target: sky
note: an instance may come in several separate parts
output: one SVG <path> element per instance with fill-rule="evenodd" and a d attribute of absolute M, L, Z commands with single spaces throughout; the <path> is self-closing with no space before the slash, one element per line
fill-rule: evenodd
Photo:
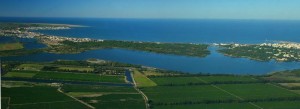
<path fill-rule="evenodd" d="M 300 0 L 0 0 L 0 16 L 3 17 L 76 17 L 99 18 L 163 18 L 196 19 L 285 19 L 300 20 Z"/>

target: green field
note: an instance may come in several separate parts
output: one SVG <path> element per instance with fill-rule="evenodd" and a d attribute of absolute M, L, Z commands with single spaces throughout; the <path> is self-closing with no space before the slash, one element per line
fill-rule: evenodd
<path fill-rule="evenodd" d="M 138 94 L 110 94 L 104 95 L 97 97 L 85 97 L 79 98 L 82 100 L 90 104 L 98 109 L 144 109 L 145 107 L 145 103 L 141 95 L 137 93 Z"/>
<path fill-rule="evenodd" d="M 101 93 L 105 92 L 109 92 L 114 93 L 114 92 L 131 93 L 136 93 L 136 90 L 132 87 L 120 87 L 114 86 L 116 87 L 108 86 L 104 86 L 88 85 L 63 85 L 62 88 L 63 91 L 66 92 L 103 92 Z"/>
<path fill-rule="evenodd" d="M 184 77 L 178 76 L 180 77 L 151 77 L 151 81 L 152 80 L 159 85 L 182 85 L 197 84 L 201 84 L 210 83 L 208 84 L 220 83 L 220 84 L 224 83 L 228 84 L 229 83 L 250 83 L 257 82 L 259 81 L 253 78 L 254 77 L 246 76 L 200 76 L 188 77 Z"/>
<path fill-rule="evenodd" d="M 299 109 L 300 105 L 300 101 L 281 101 L 277 102 L 260 102 L 254 103 L 257 105 L 265 109 Z"/>
<path fill-rule="evenodd" d="M 228 83 L 233 82 L 257 82 L 257 79 L 254 78 L 250 76 L 199 76 L 201 77 L 196 77 L 209 83 L 221 82 L 219 83 L 224 82 L 230 82 Z"/>
<path fill-rule="evenodd" d="M 266 100 L 270 99 L 271 98 L 278 98 L 295 97 L 300 97 L 300 95 L 297 94 L 292 92 L 285 89 L 280 88 L 273 85 L 267 84 L 229 84 L 231 85 L 225 84 L 227 85 L 216 85 L 219 87 L 231 93 L 244 99 L 251 100 L 259 99 Z"/>
<path fill-rule="evenodd" d="M 102 82 L 106 82 L 121 83 L 125 83 L 124 78 L 124 76 L 110 76 L 106 75 L 90 74 L 77 73 L 73 73 L 51 72 L 40 72 L 34 76 L 34 78 L 47 79 L 62 80 L 79 81 L 85 81 Z"/>
<path fill-rule="evenodd" d="M 153 109 L 259 109 L 254 106 L 248 103 L 220 103 L 218 104 L 196 104 L 180 105 L 168 105 L 154 106 Z"/>
<path fill-rule="evenodd" d="M 68 94 L 73 96 L 84 101 L 85 102 L 90 104 L 98 109 L 143 109 L 145 108 L 145 104 L 144 100 L 140 94 L 132 87 L 126 87 L 106 86 L 86 85 L 63 85 L 62 90 Z"/>
<path fill-rule="evenodd" d="M 283 82 L 287 81 L 300 82 L 300 77 L 299 79 L 300 75 L 300 69 L 295 69 L 297 70 L 293 70 L 283 71 L 277 72 L 270 74 L 263 78 L 266 80 L 273 81 L 278 81 Z"/>
<path fill-rule="evenodd" d="M 146 76 L 142 74 L 142 73 L 135 69 L 133 72 L 133 77 L 135 81 L 137 86 L 140 87 L 147 87 L 156 86 L 156 83 L 155 83 Z"/>
<path fill-rule="evenodd" d="M 149 99 L 153 101 L 154 104 L 159 104 L 164 103 L 168 104 L 177 103 L 194 102 L 199 102 L 214 101 L 225 100 L 223 101 L 230 100 L 239 100 L 236 98 L 228 94 L 209 85 L 202 85 L 200 86 L 162 86 L 150 87 L 142 88 L 142 91 L 147 95 Z"/>
<path fill-rule="evenodd" d="M 94 71 L 94 68 L 87 67 L 73 66 L 62 66 L 58 67 L 59 70 L 63 70 L 76 71 L 82 71 L 83 73 L 83 71 L 87 72 L 91 72 Z"/>
<path fill-rule="evenodd" d="M 16 77 L 27 78 L 31 78 L 37 74 L 39 72 L 31 71 L 11 71 L 13 72 L 9 72 L 3 76 L 6 77 Z"/>
<path fill-rule="evenodd" d="M 9 103 L 10 98 L 8 97 L 2 97 L 1 95 L 1 109 L 8 109 Z"/>
<path fill-rule="evenodd" d="M 15 43 L 4 43 L 0 44 L 0 51 L 12 50 L 23 49 L 24 48 L 22 43 L 17 42 Z"/>
<path fill-rule="evenodd" d="M 18 66 L 17 69 L 23 70 L 36 71 L 40 71 L 44 66 L 45 65 L 37 64 L 22 64 Z"/>
<path fill-rule="evenodd" d="M 300 101 L 282 101 L 278 102 L 258 102 L 254 104 L 260 107 L 254 106 L 249 103 L 228 103 L 210 104 L 200 104 L 182 105 L 175 105 L 170 106 L 168 105 L 158 106 L 154 106 L 153 109 L 261 109 L 259 107 L 266 109 L 298 109 L 300 106 Z"/>
<path fill-rule="evenodd" d="M 160 85 L 186 85 L 190 83 L 205 83 L 202 81 L 197 79 L 197 77 L 155 77 L 153 78 L 149 78 L 152 80 L 157 84 Z"/>
<path fill-rule="evenodd" d="M 2 97 L 8 97 L 10 98 L 9 107 L 11 109 L 35 109 L 39 108 L 52 109 L 57 108 L 55 109 L 62 108 L 82 109 L 84 109 L 88 108 L 84 105 L 65 95 L 57 91 L 57 88 L 44 86 L 36 86 L 34 87 L 20 87 L 8 88 L 2 87 Z"/>
<path fill-rule="evenodd" d="M 150 79 L 157 83 L 159 86 L 141 88 L 151 102 L 150 104 L 152 108 L 157 109 L 218 109 L 237 109 L 241 108 L 250 109 L 259 109 L 261 106 L 265 109 L 272 109 L 277 106 L 273 106 L 271 105 L 277 102 L 283 102 L 279 105 L 284 105 L 280 106 L 274 109 L 285 109 L 282 107 L 286 107 L 286 109 L 296 109 L 297 105 L 293 101 L 298 102 L 300 95 L 296 93 L 275 85 L 268 83 L 266 84 L 260 83 L 260 81 L 250 76 L 206 76 L 184 77 L 168 77 L 158 76 L 156 77 L 151 77 Z M 197 83 L 202 85 L 187 85 L 191 83 Z M 289 106 L 283 106 L 288 104 Z"/>
<path fill-rule="evenodd" d="M 18 105 L 12 105 L 11 104 L 10 109 L 91 109 L 87 107 L 88 106 L 83 105 L 76 101 L 61 101 L 63 102 L 58 101 L 60 102 L 46 103 L 40 103 L 34 104 Z"/>
<path fill-rule="evenodd" d="M 153 70 L 147 74 L 146 69 L 133 68 L 133 76 L 138 87 L 120 86 L 83 85 L 76 85 L 69 83 L 56 84 L 27 82 L 5 81 L 1 81 L 2 91 L 2 108 L 19 109 L 59 109 L 63 108 L 72 109 L 87 109 L 89 105 L 98 109 L 145 109 L 146 107 L 144 98 L 139 90 L 143 92 L 148 98 L 147 102 L 150 106 L 150 109 L 298 109 L 300 106 L 300 95 L 299 84 L 296 80 L 299 79 L 299 70 L 276 73 L 264 76 L 245 76 L 223 75 L 191 75 L 180 73 L 169 74 L 171 72 L 163 73 L 163 71 Z M 125 83 L 125 75 L 114 75 L 90 73 L 84 73 L 64 72 L 59 70 L 78 70 L 82 68 L 90 68 L 88 67 L 79 67 L 77 69 L 72 65 L 65 65 L 65 63 L 57 64 L 16 63 L 14 68 L 8 71 L 3 77 L 8 78 L 27 78 L 53 80 L 74 81 L 104 82 L 115 83 Z M 55 68 L 62 68 L 55 71 L 51 70 L 52 65 Z M 83 65 L 92 66 L 82 62 L 79 63 Z M 43 67 L 48 66 L 49 71 Z M 79 98 L 82 102 L 75 101 Z"/>
<path fill-rule="evenodd" d="M 125 83 L 124 76 L 106 75 L 102 75 L 87 73 L 74 73 L 56 72 L 36 71 L 13 71 L 4 75 L 4 77 L 12 77 L 29 78 L 47 79 L 59 80 L 76 81 L 85 81 L 100 82 L 104 82 L 121 83 Z"/>

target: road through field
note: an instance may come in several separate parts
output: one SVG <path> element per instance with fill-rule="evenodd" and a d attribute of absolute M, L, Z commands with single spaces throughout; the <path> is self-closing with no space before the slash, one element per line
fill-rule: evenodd
<path fill-rule="evenodd" d="M 59 87 L 58 90 L 59 92 L 70 97 L 79 102 L 83 104 L 92 109 L 96 109 L 96 108 L 87 103 L 84 102 L 74 97 L 64 93 L 61 89 L 61 87 Z"/>
<path fill-rule="evenodd" d="M 211 86 L 226 93 L 239 99 L 240 100 L 245 100 L 239 96 L 238 96 L 223 89 L 215 85 L 211 84 Z M 247 102 L 250 104 L 258 108 L 259 109 L 263 109 L 263 108 L 251 102 Z M 202 79 L 195 77 L 197 79 L 205 83 L 209 83 L 208 82 Z"/>
<path fill-rule="evenodd" d="M 150 104 L 149 106 L 148 102 L 148 97 L 139 89 L 138 88 L 134 78 L 131 72 L 130 74 L 133 81 L 135 91 L 136 90 L 143 96 L 145 103 L 146 109 L 149 109 Z"/>

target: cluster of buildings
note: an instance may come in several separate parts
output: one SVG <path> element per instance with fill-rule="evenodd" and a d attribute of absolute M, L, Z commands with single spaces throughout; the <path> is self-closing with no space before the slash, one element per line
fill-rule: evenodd
<path fill-rule="evenodd" d="M 0 30 L 0 35 L 3 36 L 15 36 L 21 38 L 35 38 L 33 37 L 38 36 L 41 34 L 38 33 L 25 31 L 15 30 Z"/>
<path fill-rule="evenodd" d="M 274 58 L 278 61 L 287 61 L 292 59 L 293 60 L 298 60 L 299 62 L 300 58 L 300 44 L 298 43 L 289 42 L 285 42 L 283 43 L 264 43 L 259 45 L 262 46 L 267 46 L 277 48 L 275 53 L 271 53 L 273 54 L 273 58 Z M 282 50 L 284 49 L 291 49 L 289 50 Z"/>
<path fill-rule="evenodd" d="M 57 27 L 54 27 L 50 26 L 48 27 L 31 27 L 19 28 L 8 30 L 0 30 L 0 35 L 5 36 L 15 36 L 21 38 L 36 38 L 40 39 L 42 43 L 53 45 L 58 45 L 63 41 L 81 42 L 100 41 L 104 41 L 102 40 L 96 40 L 89 38 L 77 38 L 63 37 L 50 35 L 46 35 L 39 33 L 27 31 L 30 30 L 52 30 L 67 29 L 71 29 L 68 27 L 61 26 Z"/>
<path fill-rule="evenodd" d="M 269 46 L 279 48 L 290 48 L 288 49 L 292 48 L 296 49 L 300 49 L 300 43 L 286 42 L 284 43 L 263 43 L 259 45 L 262 46 Z"/>
<path fill-rule="evenodd" d="M 45 35 L 40 37 L 46 38 L 53 41 L 65 41 L 80 42 L 84 42 L 95 41 L 89 38 L 71 38 L 67 37 L 53 36 Z"/>
<path fill-rule="evenodd" d="M 23 29 L 30 30 L 57 30 L 66 29 L 70 29 L 70 27 L 64 26 L 44 26 L 42 27 L 26 27 Z"/>
<path fill-rule="evenodd" d="M 259 50 L 264 50 L 264 52 L 258 52 L 260 53 L 264 53 L 261 55 L 267 55 L 268 57 L 268 59 L 274 59 L 278 61 L 300 61 L 300 43 L 288 42 L 283 42 L 279 43 L 271 43 L 253 44 L 223 44 L 225 43 L 218 44 L 214 44 L 217 45 L 221 46 L 226 47 L 227 45 L 228 49 L 233 49 L 237 47 L 248 47 L 243 49 L 247 49 L 246 51 L 250 52 L 249 53 L 249 57 L 251 57 L 251 52 L 256 52 Z M 248 48 L 249 47 L 251 48 Z"/>

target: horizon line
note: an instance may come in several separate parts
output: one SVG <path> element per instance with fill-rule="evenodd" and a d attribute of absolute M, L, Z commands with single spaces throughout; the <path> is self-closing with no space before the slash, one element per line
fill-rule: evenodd
<path fill-rule="evenodd" d="M 274 19 L 260 18 L 262 19 L 258 18 L 248 18 L 250 19 L 242 18 L 157 18 L 153 17 L 153 18 L 135 17 L 56 17 L 40 16 L 0 16 L 0 18 L 68 18 L 83 19 L 87 18 L 88 19 L 153 19 L 170 20 L 263 20 L 280 21 L 300 21 L 300 19 Z"/>

